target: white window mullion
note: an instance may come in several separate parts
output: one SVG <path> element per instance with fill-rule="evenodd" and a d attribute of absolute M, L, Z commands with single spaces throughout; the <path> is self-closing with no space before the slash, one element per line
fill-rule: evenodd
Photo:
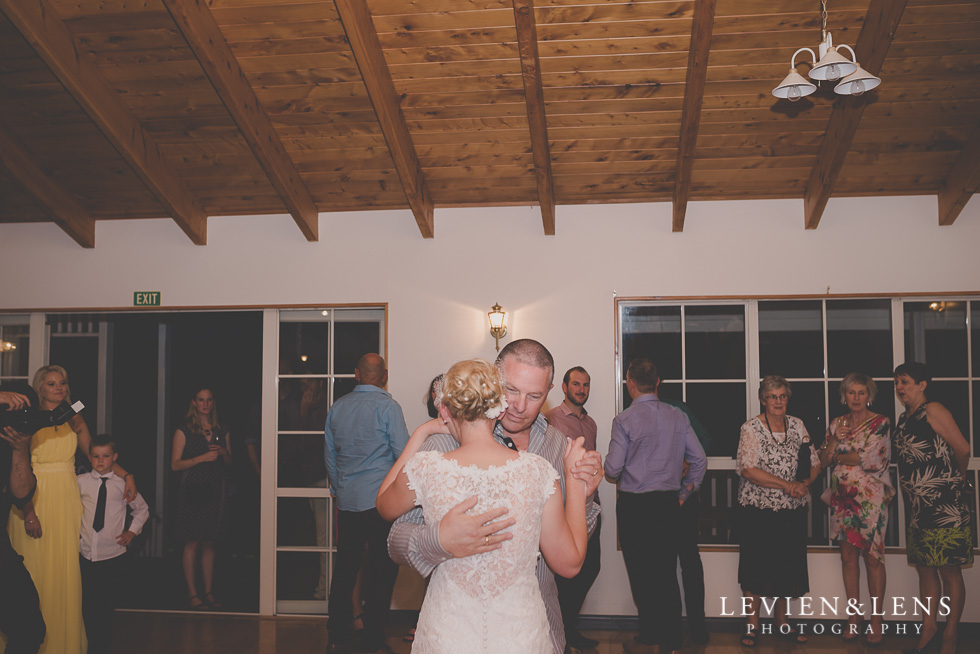
<path fill-rule="evenodd" d="M 260 459 L 263 463 L 260 476 L 259 611 L 261 615 L 276 615 L 276 545 L 277 501 L 276 495 L 278 462 L 277 451 L 277 440 L 279 383 L 278 374 L 279 348 L 279 309 L 264 309 L 263 314 L 262 343 L 262 394 Z"/>
<path fill-rule="evenodd" d="M 825 299 L 821 301 L 822 337 L 823 357 L 823 374 L 824 396 L 825 404 L 824 408 L 825 412 L 825 423 L 829 429 L 830 422 L 829 401 L 830 394 L 829 391 L 829 358 L 828 335 L 827 312 L 826 301 Z"/>
<path fill-rule="evenodd" d="M 753 389 L 757 389 L 761 380 L 761 351 L 759 329 L 759 300 L 748 300 L 745 307 L 746 315 L 745 320 L 746 342 L 746 381 L 745 388 L 746 416 L 752 416 L 752 398 L 758 394 L 753 393 Z"/>
<path fill-rule="evenodd" d="M 29 355 L 29 364 L 28 368 L 29 382 L 31 381 L 33 372 L 40 368 L 48 364 L 49 350 L 48 346 L 49 338 L 49 328 L 46 322 L 46 317 L 44 313 L 31 313 L 30 318 Z"/>
<path fill-rule="evenodd" d="M 893 362 L 896 367 L 905 360 L 905 352 L 904 309 L 904 302 L 902 298 L 894 298 L 891 300 L 892 316 L 892 321 Z M 904 411 L 904 407 L 895 396 L 893 400 L 895 404 L 895 415 L 898 416 Z"/>
<path fill-rule="evenodd" d="M 687 354 L 686 347 L 686 305 L 681 304 L 680 309 L 681 355 L 681 374 L 682 396 L 682 401 L 687 403 L 687 386 L 686 363 Z"/>
<path fill-rule="evenodd" d="M 618 303 L 617 320 L 617 332 L 615 342 L 614 363 L 614 370 L 616 386 L 616 391 L 614 397 L 615 405 L 613 411 L 613 415 L 618 415 L 624 402 L 623 391 L 623 364 L 621 358 L 623 350 L 623 315 L 625 308 L 624 303 Z"/>
<path fill-rule="evenodd" d="M 966 332 L 967 348 L 968 382 L 968 409 L 969 415 L 968 424 L 969 432 L 966 437 L 970 445 L 971 463 L 970 468 L 977 468 L 977 457 L 972 456 L 974 449 L 974 436 L 976 432 L 975 422 L 976 408 L 973 401 L 973 390 L 975 381 L 978 371 L 973 370 L 972 335 L 972 301 L 966 301 Z"/>
<path fill-rule="evenodd" d="M 904 322 L 903 299 L 894 297 L 891 301 L 891 317 L 893 352 L 893 362 L 896 366 L 903 361 L 905 348 L 904 339 Z M 895 496 L 898 512 L 898 525 L 906 525 L 905 508 L 905 502 L 899 499 L 900 492 Z M 893 392 L 893 401 L 895 405 L 895 415 L 899 417 L 905 409 Z M 899 547 L 906 547 L 906 529 L 898 529 Z"/>

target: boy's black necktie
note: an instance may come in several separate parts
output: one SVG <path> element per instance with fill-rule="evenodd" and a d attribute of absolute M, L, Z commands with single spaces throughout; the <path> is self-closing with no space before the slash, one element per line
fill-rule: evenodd
<path fill-rule="evenodd" d="M 96 533 L 102 530 L 104 526 L 105 513 L 107 496 L 106 482 L 108 481 L 109 477 L 101 477 L 101 486 L 99 490 L 94 520 L 93 521 L 93 528 Z"/>

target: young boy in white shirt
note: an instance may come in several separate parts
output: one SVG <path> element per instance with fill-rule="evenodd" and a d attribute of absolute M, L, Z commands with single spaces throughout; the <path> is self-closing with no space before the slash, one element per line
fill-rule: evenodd
<path fill-rule="evenodd" d="M 80 538 L 80 559 L 83 595 L 83 616 L 89 643 L 88 654 L 108 654 L 111 642 L 111 619 L 125 576 L 125 564 L 127 547 L 135 536 L 139 534 L 149 515 L 147 504 L 139 493 L 128 505 L 132 512 L 132 520 L 129 529 L 125 527 L 127 503 L 124 499 L 125 481 L 111 471 L 117 458 L 115 443 L 109 435 L 100 435 L 92 439 L 90 449 L 92 472 L 82 474 L 77 477 L 83 508 Z"/>

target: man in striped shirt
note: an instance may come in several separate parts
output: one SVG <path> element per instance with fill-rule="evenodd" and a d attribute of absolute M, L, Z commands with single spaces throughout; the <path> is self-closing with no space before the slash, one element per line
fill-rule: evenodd
<path fill-rule="evenodd" d="M 499 442 L 513 449 L 532 452 L 546 459 L 557 469 L 564 494 L 563 460 L 566 438 L 559 430 L 550 426 L 540 411 L 553 385 L 554 361 L 549 351 L 538 342 L 528 338 L 510 342 L 500 353 L 496 362 L 502 366 L 508 407 L 495 428 L 494 435 Z M 397 563 L 410 566 L 426 577 L 443 561 L 498 549 L 503 541 L 512 538 L 507 530 L 515 520 L 504 516 L 506 509 L 495 509 L 475 516 L 467 513 L 478 501 L 472 497 L 448 512 L 438 524 L 425 524 L 420 507 L 397 519 L 388 536 L 389 555 Z M 565 652 L 565 635 L 553 572 L 547 566 L 543 557 L 539 557 L 536 573 L 547 613 L 555 654 Z M 576 464 L 575 475 L 587 484 L 587 493 L 591 497 L 602 479 L 601 455 L 591 451 Z M 460 445 L 448 434 L 436 434 L 427 440 L 420 450 L 451 451 Z M 599 506 L 590 500 L 586 506 L 588 529 L 592 533 L 599 515 Z"/>

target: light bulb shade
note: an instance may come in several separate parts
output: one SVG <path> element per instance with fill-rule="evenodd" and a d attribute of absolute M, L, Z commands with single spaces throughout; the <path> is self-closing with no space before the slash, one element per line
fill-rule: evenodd
<path fill-rule="evenodd" d="M 825 81 L 833 81 L 849 75 L 857 70 L 857 64 L 838 53 L 837 48 L 831 47 L 827 52 L 813 67 L 809 73 L 809 77 L 814 80 Z"/>
<path fill-rule="evenodd" d="M 812 94 L 816 90 L 816 86 L 801 75 L 794 69 L 790 69 L 789 73 L 779 85 L 773 89 L 772 93 L 775 97 L 783 99 L 795 99 Z"/>
<path fill-rule="evenodd" d="M 501 311 L 499 305 L 495 305 L 494 310 L 488 314 L 491 330 L 500 330 L 504 325 L 505 313 Z"/>
<path fill-rule="evenodd" d="M 835 87 L 835 93 L 842 95 L 860 95 L 880 85 L 881 79 L 871 74 L 859 66 L 856 71 L 852 73 L 840 81 Z"/>

